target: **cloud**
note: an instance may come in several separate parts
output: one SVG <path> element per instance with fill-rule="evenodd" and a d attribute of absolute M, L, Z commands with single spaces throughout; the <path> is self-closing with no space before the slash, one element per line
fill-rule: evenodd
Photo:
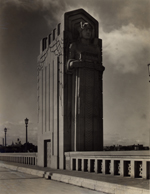
<path fill-rule="evenodd" d="M 147 120 L 147 115 L 146 114 L 142 114 L 141 118 L 145 120 L 146 118 Z"/>
<path fill-rule="evenodd" d="M 20 9 L 23 9 L 30 12 L 41 12 L 43 16 L 50 26 L 52 25 L 52 29 L 55 25 L 54 24 L 60 20 L 60 18 L 65 12 L 81 8 L 85 9 L 88 12 L 99 21 L 101 26 L 105 32 L 110 32 L 116 29 L 120 29 L 123 25 L 125 26 L 131 23 L 135 26 L 141 29 L 150 27 L 149 14 L 149 8 L 150 4 L 149 0 L 144 0 L 141 4 L 141 0 L 132 1 L 128 0 L 124 1 L 116 0 L 115 1 L 105 0 L 92 0 L 75 0 L 77 1 L 71 0 L 6 0 L 2 2 L 1 1 L 2 8 L 5 8 L 12 5 L 12 6 L 16 6 Z"/>
<path fill-rule="evenodd" d="M 139 72 L 150 60 L 150 43 L 149 45 L 150 39 L 150 35 L 149 37 L 150 32 L 150 28 L 146 30 L 146 29 L 141 30 L 137 28 L 132 24 L 130 24 L 126 26 L 122 26 L 120 29 L 112 31 L 113 32 L 106 33 L 102 31 L 100 33 L 100 37 L 102 37 L 103 41 L 103 49 L 104 63 L 108 65 L 109 66 L 114 66 L 114 68 L 118 71 L 122 73 L 135 73 L 133 74 L 139 73 Z"/>
<path fill-rule="evenodd" d="M 150 26 L 150 22 L 149 17 L 150 19 L 149 10 L 150 2 L 149 0 L 145 0 L 142 2 L 139 0 L 135 1 L 131 1 L 129 2 L 128 0 L 128 4 L 125 6 L 123 8 L 119 14 L 118 16 L 121 20 L 124 19 L 128 22 L 132 23 L 133 24 L 137 27 L 141 29 L 145 28 L 149 28 Z"/>
<path fill-rule="evenodd" d="M 27 0 L 6 0 L 2 2 L 1 1 L 2 8 L 5 9 L 5 8 L 10 6 L 14 6 L 18 8 L 22 8 L 29 11 L 33 10 L 31 11 L 37 10 L 41 7 L 42 9 L 42 3 L 39 2 L 41 1 Z"/>
<path fill-rule="evenodd" d="M 4 121 L 6 122 L 2 125 L 14 125 L 15 123 L 8 121 Z"/>
<path fill-rule="evenodd" d="M 25 121 L 23 120 L 15 122 L 7 121 L 3 122 L 5 123 L 0 124 L 0 126 L 9 126 L 7 127 L 12 126 L 17 126 L 24 125 L 25 127 Z M 33 124 L 31 121 L 30 124 Z"/>

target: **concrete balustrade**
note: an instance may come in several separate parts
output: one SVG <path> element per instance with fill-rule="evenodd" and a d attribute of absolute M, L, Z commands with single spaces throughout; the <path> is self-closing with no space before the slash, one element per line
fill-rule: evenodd
<path fill-rule="evenodd" d="M 30 165 L 37 165 L 37 153 L 0 153 L 0 160 L 2 161 L 13 162 L 25 164 Z"/>
<path fill-rule="evenodd" d="M 70 164 L 65 166 L 67 170 L 72 170 L 88 172 L 93 172 L 102 174 L 106 174 L 112 176 L 118 176 L 125 177 L 138 178 L 149 179 L 150 177 L 150 150 L 145 150 L 147 151 L 115 151 L 111 152 L 107 151 L 103 152 L 67 152 L 65 153 L 66 159 L 66 164 Z"/>

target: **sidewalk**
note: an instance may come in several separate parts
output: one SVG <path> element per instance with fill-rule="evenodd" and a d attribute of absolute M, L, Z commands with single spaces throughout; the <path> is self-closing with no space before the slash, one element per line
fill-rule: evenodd
<path fill-rule="evenodd" d="M 8 162 L 0 161 L 0 167 L 3 167 L 22 172 L 43 177 L 57 181 L 68 183 L 74 185 L 79 186 L 90 189 L 107 193 L 114 194 L 150 194 L 150 180 L 143 179 L 139 178 L 134 179 L 132 178 L 125 178 L 127 177 L 122 178 L 118 176 L 105 175 L 93 173 L 84 172 L 80 171 L 75 171 L 61 170 L 57 169 L 45 168 L 37 166 L 28 165 L 17 163 Z"/>

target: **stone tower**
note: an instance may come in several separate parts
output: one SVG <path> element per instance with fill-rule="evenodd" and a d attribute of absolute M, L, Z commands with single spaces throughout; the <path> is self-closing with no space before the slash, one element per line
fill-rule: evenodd
<path fill-rule="evenodd" d="M 38 86 L 37 85 L 38 93 L 38 166 L 48 166 L 54 168 L 64 169 L 64 153 L 70 151 L 99 151 L 103 149 L 103 115 L 102 82 L 102 77 L 104 69 L 102 65 L 102 40 L 98 38 L 98 22 L 90 15 L 82 9 L 77 10 L 65 13 L 61 21 L 49 35 L 41 40 L 40 47 L 40 54 L 38 57 L 38 74 L 37 78 Z M 88 36 L 84 36 L 86 30 Z"/>

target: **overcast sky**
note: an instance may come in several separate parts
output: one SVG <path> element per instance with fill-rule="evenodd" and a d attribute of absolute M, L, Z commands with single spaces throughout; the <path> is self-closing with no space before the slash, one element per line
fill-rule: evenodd
<path fill-rule="evenodd" d="M 147 64 L 150 63 L 150 0 L 58 0 L 1 0 L 0 3 L 0 145 L 4 136 L 4 127 L 8 128 L 7 135 L 7 145 L 20 138 L 21 142 L 25 143 L 25 127 L 24 120 L 27 116 L 29 120 L 28 136 L 29 142 L 37 144 L 37 78 L 37 57 L 39 54 L 39 43 L 42 38 L 48 35 L 59 22 L 61 17 L 65 12 L 81 8 L 85 9 L 90 14 L 99 21 L 99 38 L 103 39 L 103 64 L 105 68 L 103 79 L 104 117 L 104 145 L 121 144 L 121 145 L 140 144 L 149 145 L 150 141 L 150 124 L 149 120 L 150 116 L 149 109 L 150 85 L 149 81 Z"/>

